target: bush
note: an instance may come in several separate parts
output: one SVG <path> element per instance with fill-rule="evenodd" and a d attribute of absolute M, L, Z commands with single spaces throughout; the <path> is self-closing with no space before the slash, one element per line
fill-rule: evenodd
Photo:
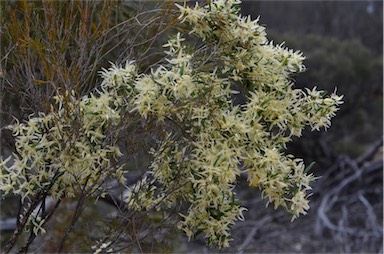
<path fill-rule="evenodd" d="M 124 65 L 115 64 L 101 71 L 102 81 L 99 88 L 88 92 L 70 87 L 55 89 L 49 112 L 39 112 L 37 117 L 8 126 L 15 138 L 16 153 L 0 163 L 2 169 L 0 189 L 3 197 L 10 194 L 20 197 L 21 207 L 16 231 L 5 250 L 11 250 L 22 230 L 31 230 L 28 239 L 22 250 L 26 252 L 36 236 L 46 234 L 48 222 L 63 201 L 73 199 L 77 202 L 71 222 L 58 245 L 59 252 L 89 202 L 113 196 L 112 184 L 124 190 L 123 202 L 118 203 L 116 225 L 100 231 L 100 236 L 91 235 L 88 243 L 95 252 L 118 250 L 130 247 L 133 243 L 142 241 L 153 227 L 137 233 L 137 218 L 173 222 L 190 238 L 203 233 L 209 245 L 221 248 L 229 246 L 231 226 L 238 220 L 242 220 L 245 209 L 235 195 L 234 188 L 240 175 L 246 175 L 250 186 L 260 188 L 265 198 L 276 207 L 283 206 L 292 216 L 292 220 L 308 210 L 310 183 L 316 178 L 308 172 L 311 166 L 305 167 L 303 160 L 285 153 L 287 143 L 294 137 L 299 137 L 306 125 L 313 130 L 328 127 L 343 98 L 333 93 L 329 96 L 315 88 L 302 90 L 293 87 L 292 74 L 304 71 L 303 54 L 271 43 L 267 40 L 265 30 L 255 21 L 239 15 L 239 1 L 227 1 L 217 0 L 202 6 L 178 6 L 182 22 L 189 23 L 182 28 L 195 36 L 195 45 L 188 44 L 181 33 L 174 34 L 164 46 L 166 57 L 147 72 L 140 72 L 136 62 L 128 61 Z M 150 146 L 150 162 L 141 178 L 127 187 L 132 175 L 124 165 L 134 153 L 124 146 L 122 139 L 136 140 L 143 135 L 143 146 Z M 244 103 L 234 103 L 234 95 L 241 92 L 245 99 Z M 52 198 L 52 209 L 44 209 L 47 198 Z M 135 236 L 130 240 L 122 236 Z"/>

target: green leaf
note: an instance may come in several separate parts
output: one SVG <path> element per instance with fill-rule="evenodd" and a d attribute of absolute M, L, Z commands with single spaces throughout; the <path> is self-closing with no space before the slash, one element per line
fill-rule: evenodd
<path fill-rule="evenodd" d="M 287 64 L 288 60 L 291 56 L 292 55 L 288 55 L 288 57 L 287 55 L 283 61 L 282 61 L 281 65 L 284 66 Z"/>
<path fill-rule="evenodd" d="M 205 230 L 201 228 L 197 230 L 194 235 L 194 239 L 196 239 L 198 236 L 199 235 Z"/>
<path fill-rule="evenodd" d="M 214 163 L 213 162 L 213 166 L 216 166 L 219 160 L 222 156 L 222 152 L 221 154 L 220 152 L 216 159 Z"/>
<path fill-rule="evenodd" d="M 275 179 L 279 174 L 280 173 L 274 173 L 276 174 L 272 174 L 270 177 L 271 179 Z"/>
<path fill-rule="evenodd" d="M 272 100 L 273 100 L 273 98 L 269 98 L 265 100 L 259 105 L 262 107 L 266 104 Z"/>
<path fill-rule="evenodd" d="M 308 173 L 316 162 L 313 162 L 305 168 L 303 172 L 306 173 Z"/>

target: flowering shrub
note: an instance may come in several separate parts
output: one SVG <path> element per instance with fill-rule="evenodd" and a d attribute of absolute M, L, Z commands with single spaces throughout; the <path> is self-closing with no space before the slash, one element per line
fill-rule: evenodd
<path fill-rule="evenodd" d="M 326 97 L 324 91 L 294 89 L 291 75 L 305 70 L 302 53 L 284 48 L 267 40 L 265 29 L 249 17 L 242 17 L 239 13 L 239 0 L 217 0 L 203 6 L 190 7 L 177 5 L 181 12 L 180 20 L 190 27 L 190 32 L 202 42 L 202 46 L 194 49 L 179 32 L 164 45 L 166 56 L 164 63 L 146 73 L 138 73 L 134 62 L 127 62 L 125 66 L 114 65 L 101 73 L 103 81 L 99 92 L 79 98 L 75 91 L 56 96 L 57 111 L 52 107 L 51 113 L 31 118 L 26 122 L 10 126 L 16 138 L 16 150 L 11 167 L 6 165 L 9 158 L 1 163 L 0 189 L 3 195 L 11 192 L 22 197 L 23 203 L 41 191 L 56 199 L 72 197 L 85 190 L 88 196 L 99 196 L 108 191 L 102 184 L 110 178 L 116 178 L 122 185 L 125 181 L 124 172 L 118 161 L 122 155 L 116 142 L 118 131 L 114 129 L 123 119 L 123 114 L 142 117 L 143 124 L 154 123 L 162 130 L 153 134 L 156 143 L 151 150 L 152 158 L 150 169 L 143 179 L 128 189 L 125 201 L 130 209 L 139 211 L 166 210 L 180 204 L 186 205 L 187 209 L 182 213 L 178 226 L 189 238 L 204 232 L 208 244 L 221 248 L 229 246 L 231 226 L 238 220 L 244 220 L 243 213 L 246 209 L 237 199 L 234 190 L 238 177 L 242 174 L 247 175 L 250 186 L 260 188 L 263 196 L 276 207 L 282 206 L 295 218 L 309 210 L 308 197 L 314 175 L 307 173 L 303 160 L 284 153 L 287 144 L 294 136 L 299 137 L 306 125 L 315 130 L 328 127 L 343 98 L 334 93 Z M 44 233 L 43 224 L 40 220 L 32 224 L 40 227 L 33 232 Z M 234 101 L 240 92 L 245 98 L 243 103 Z"/>

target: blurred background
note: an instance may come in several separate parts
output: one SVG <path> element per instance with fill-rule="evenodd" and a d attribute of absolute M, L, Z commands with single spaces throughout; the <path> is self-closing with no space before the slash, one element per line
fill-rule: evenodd
<path fill-rule="evenodd" d="M 314 191 L 307 216 L 302 216 L 293 222 L 283 210 L 266 207 L 259 191 L 247 188 L 246 179 L 241 178 L 237 192 L 247 210 L 245 222 L 240 222 L 233 227 L 233 241 L 230 248 L 222 252 L 239 253 L 383 253 L 383 27 L 383 1 L 362 1 L 242 1 L 242 14 L 260 18 L 259 23 L 265 25 L 268 38 L 279 44 L 284 42 L 287 47 L 302 51 L 306 57 L 307 72 L 295 77 L 297 87 L 319 88 L 331 92 L 337 87 L 337 93 L 344 95 L 344 103 L 328 131 L 314 132 L 306 131 L 301 138 L 292 142 L 288 148 L 288 152 L 304 159 L 306 163 L 316 162 L 311 172 L 320 177 L 313 185 Z M 66 3 L 58 1 L 34 2 L 30 10 L 16 1 L 1 1 L 3 15 L 1 25 L 0 128 L 12 123 L 13 117 L 26 120 L 31 113 L 40 111 L 48 112 L 54 90 L 50 85 L 54 84 L 60 89 L 79 89 L 81 95 L 87 94 L 101 84 L 97 72 L 103 67 L 109 67 L 109 61 L 122 63 L 129 59 L 136 59 L 142 72 L 164 55 L 161 46 L 178 24 L 177 15 L 170 11 L 174 6 L 172 2 L 152 1 L 120 1 L 92 2 L 72 1 L 73 13 L 66 11 Z M 203 237 L 188 242 L 179 232 L 171 230 L 149 239 L 147 245 L 153 247 L 154 241 L 165 246 L 162 250 L 166 252 L 201 253 L 218 252 L 206 248 Z M 17 208 L 17 200 L 11 197 L 2 201 L 1 212 L 2 225 L 1 240 L 3 244 L 12 234 L 12 219 Z M 139 148 L 143 141 L 140 136 L 137 140 L 123 141 L 136 147 L 133 152 L 139 162 L 135 172 L 139 175 L 147 159 L 141 149 L 147 149 L 146 144 Z M 5 158 L 14 150 L 12 134 L 4 128 L 0 135 L 1 143 L 0 152 Z M 69 217 L 64 210 L 58 214 L 61 223 L 53 234 L 52 239 L 61 235 Z M 91 218 L 96 222 L 97 212 L 111 210 L 109 204 L 87 211 L 84 224 Z M 62 19 L 69 20 L 69 38 L 61 29 Z M 49 240 L 41 239 L 46 242 L 46 250 L 50 250 Z M 87 227 L 79 228 L 78 235 Z"/>

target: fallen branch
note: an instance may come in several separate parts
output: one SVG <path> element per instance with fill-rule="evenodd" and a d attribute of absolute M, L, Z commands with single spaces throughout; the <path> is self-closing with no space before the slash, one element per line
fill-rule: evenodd
<path fill-rule="evenodd" d="M 357 184 L 364 179 L 374 179 L 381 171 L 383 167 L 383 159 L 372 160 L 379 152 L 383 144 L 383 140 L 381 139 L 371 145 L 364 154 L 353 160 L 347 156 L 340 156 L 338 161 L 334 165 L 330 167 L 323 182 L 322 190 L 326 190 L 328 186 L 332 188 L 328 191 L 326 191 L 320 203 L 318 208 L 315 232 L 318 236 L 322 233 L 324 229 L 328 229 L 340 238 L 352 236 L 364 239 L 369 235 L 371 240 L 373 238 L 382 239 L 383 230 L 378 222 L 373 206 L 365 197 L 362 190 L 355 190 Z M 367 221 L 365 230 L 348 225 L 349 215 L 347 206 L 354 206 L 363 204 L 367 216 L 362 219 Z M 328 215 L 332 209 L 340 209 L 340 204 L 342 213 L 338 223 L 333 223 Z M 369 188 L 374 189 L 374 193 L 376 193 L 375 185 L 370 185 Z M 331 177 L 335 173 L 337 174 Z M 359 216 L 354 214 L 353 216 Z"/>

